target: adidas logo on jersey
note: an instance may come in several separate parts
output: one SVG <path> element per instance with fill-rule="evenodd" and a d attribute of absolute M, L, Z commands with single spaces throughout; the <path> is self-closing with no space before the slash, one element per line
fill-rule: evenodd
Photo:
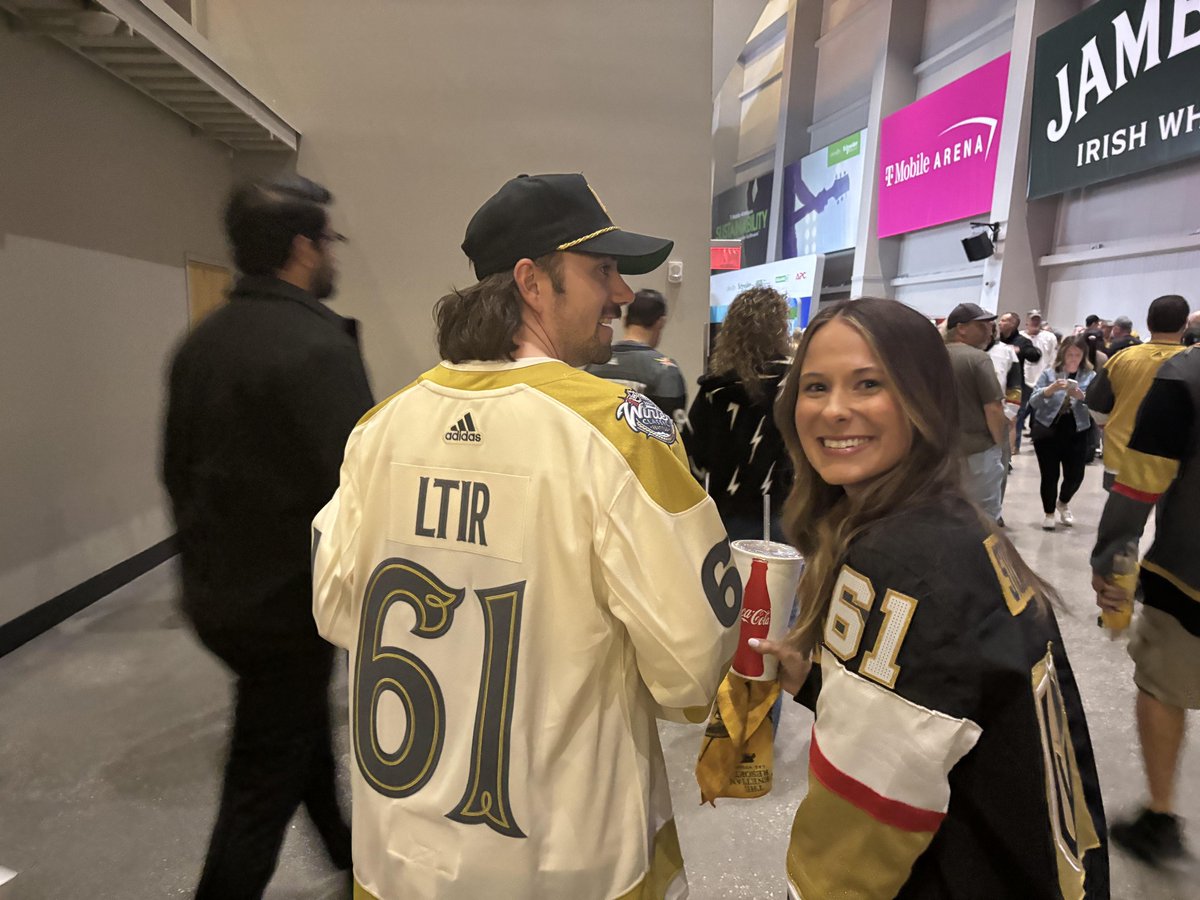
<path fill-rule="evenodd" d="M 463 442 L 480 443 L 483 435 L 477 430 L 470 413 L 468 413 L 451 426 L 444 436 L 446 442 Z"/>

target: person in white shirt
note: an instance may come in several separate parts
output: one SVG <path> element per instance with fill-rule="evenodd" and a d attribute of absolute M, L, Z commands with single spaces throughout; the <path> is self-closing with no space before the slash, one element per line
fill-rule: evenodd
<path fill-rule="evenodd" d="M 314 521 L 314 612 L 320 634 L 349 651 L 355 896 L 361 900 L 467 900 L 475 898 L 681 899 L 688 893 L 655 717 L 703 723 L 734 652 L 743 589 L 717 509 L 691 474 L 674 422 L 642 393 L 574 367 L 604 362 L 611 352 L 612 323 L 634 296 L 621 275 L 647 273 L 665 261 L 673 243 L 618 229 L 583 175 L 520 176 L 506 183 L 471 219 L 463 246 L 480 281 L 439 300 L 435 313 L 442 362 L 365 416 L 348 439 L 338 492 Z"/>
<path fill-rule="evenodd" d="M 1023 366 L 1016 346 L 1004 342 L 994 334 L 992 342 L 986 351 L 992 362 L 998 382 L 1005 399 L 1003 410 L 1008 423 L 1006 438 L 1001 444 L 1004 473 L 1001 484 L 1001 501 L 1006 495 L 1007 477 L 1011 462 L 1015 424 L 1023 399 L 1022 385 L 1023 379 Z M 1002 517 L 997 521 L 1003 526 Z"/>
<path fill-rule="evenodd" d="M 1054 334 L 1043 327 L 1043 318 L 1039 310 L 1033 309 L 1028 312 L 1024 335 L 1041 353 L 1040 359 L 1034 362 L 1026 362 L 1024 366 L 1024 379 L 1027 389 L 1025 394 L 1026 398 L 1030 396 L 1042 372 L 1053 364 L 1057 353 L 1058 341 Z M 1024 424 L 1029 414 L 1029 404 L 1027 398 L 1017 416 L 1015 446 L 1019 452 Z"/>

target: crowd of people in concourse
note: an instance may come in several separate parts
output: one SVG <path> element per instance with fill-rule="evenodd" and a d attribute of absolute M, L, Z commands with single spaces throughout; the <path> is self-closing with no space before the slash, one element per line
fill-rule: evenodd
<path fill-rule="evenodd" d="M 940 324 L 895 300 L 867 297 L 824 305 L 794 342 L 786 297 L 763 286 L 735 298 L 691 399 L 678 363 L 657 349 L 670 312 L 663 294 L 626 283 L 666 262 L 673 242 L 619 228 L 583 174 L 513 177 L 477 208 L 461 243 L 477 281 L 430 303 L 440 363 L 376 404 L 358 346 L 359 323 L 331 312 L 340 243 L 329 190 L 299 176 L 241 186 L 227 203 L 226 228 L 241 277 L 228 301 L 184 339 L 170 371 L 162 469 L 180 537 L 183 610 L 201 642 L 237 676 L 222 795 L 197 898 L 260 898 L 272 876 L 290 817 L 303 805 L 356 900 L 465 900 L 482 897 L 677 900 L 688 892 L 657 720 L 704 724 L 740 640 L 744 589 L 730 541 L 770 537 L 804 554 L 793 625 L 782 640 L 751 640 L 751 649 L 778 659 L 781 692 L 814 711 L 807 783 L 778 872 L 759 872 L 764 898 L 1109 897 L 1109 838 L 1149 865 L 1166 865 L 1186 853 L 1173 799 L 1187 710 L 1200 708 L 1200 459 L 1200 352 L 1187 349 L 1200 327 L 1182 296 L 1150 303 L 1144 344 L 1128 319 L 1089 319 L 1076 334 L 1055 335 L 1038 310 L 1000 315 L 966 301 Z M 1008 473 L 1028 439 L 1037 459 L 1045 531 L 1075 524 L 1070 506 L 1102 441 L 1107 500 L 1086 578 L 1108 623 L 1129 631 L 1148 795 L 1144 808 L 1109 825 L 1086 716 L 1056 617 L 1062 599 L 1017 551 L 1002 514 Z M 350 759 L 331 751 L 328 688 L 348 651 Z M 1153 507 L 1158 525 L 1134 586 L 1127 565 Z M 349 768 L 353 807 L 347 824 L 333 785 L 337 767 Z"/>

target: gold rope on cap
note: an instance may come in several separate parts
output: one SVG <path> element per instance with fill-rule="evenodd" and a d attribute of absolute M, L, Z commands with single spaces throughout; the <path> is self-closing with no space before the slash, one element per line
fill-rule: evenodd
<path fill-rule="evenodd" d="M 601 235 L 612 231 L 619 230 L 618 226 L 611 225 L 569 242 L 560 245 L 555 249 L 562 252 Z"/>

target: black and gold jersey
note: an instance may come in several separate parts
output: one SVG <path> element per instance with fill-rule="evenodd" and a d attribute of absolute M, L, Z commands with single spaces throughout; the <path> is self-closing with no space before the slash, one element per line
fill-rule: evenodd
<path fill-rule="evenodd" d="M 674 900 L 687 894 L 655 716 L 703 721 L 733 652 L 742 588 L 716 508 L 690 475 L 673 421 L 645 396 L 556 361 L 539 359 L 438 366 L 368 414 L 349 437 L 338 492 L 314 522 L 314 611 L 320 633 L 349 652 L 354 858 L 358 896 L 392 900 L 474 900 L 481 897 L 568 897 L 574 900 Z"/>
<path fill-rule="evenodd" d="M 677 363 L 671 358 L 649 346 L 632 340 L 624 340 L 613 344 L 612 356 L 607 363 L 585 366 L 589 373 L 621 384 L 645 395 L 680 426 L 686 417 L 686 385 Z"/>
<path fill-rule="evenodd" d="M 1033 588 L 1020 582 L 1003 548 L 963 502 L 951 508 L 912 510 L 881 521 L 853 544 L 836 582 L 821 648 L 821 686 L 810 750 L 809 792 L 795 818 L 787 860 L 792 897 L 921 898 L 1099 898 L 1108 896 L 1106 829 L 1091 746 L 1082 706 L 1053 612 L 1033 602 Z"/>
<path fill-rule="evenodd" d="M 1137 544 L 1152 508 L 1160 507 L 1154 541 L 1142 562 L 1142 570 L 1159 578 L 1167 590 L 1146 592 L 1145 602 L 1175 617 L 1186 631 L 1200 638 L 1200 534 L 1195 525 L 1197 508 L 1200 504 L 1200 350 L 1189 348 L 1163 363 L 1138 410 L 1132 436 L 1103 511 L 1091 560 L 1093 571 L 1106 577 L 1113 572 L 1113 558 L 1132 542 Z"/>

